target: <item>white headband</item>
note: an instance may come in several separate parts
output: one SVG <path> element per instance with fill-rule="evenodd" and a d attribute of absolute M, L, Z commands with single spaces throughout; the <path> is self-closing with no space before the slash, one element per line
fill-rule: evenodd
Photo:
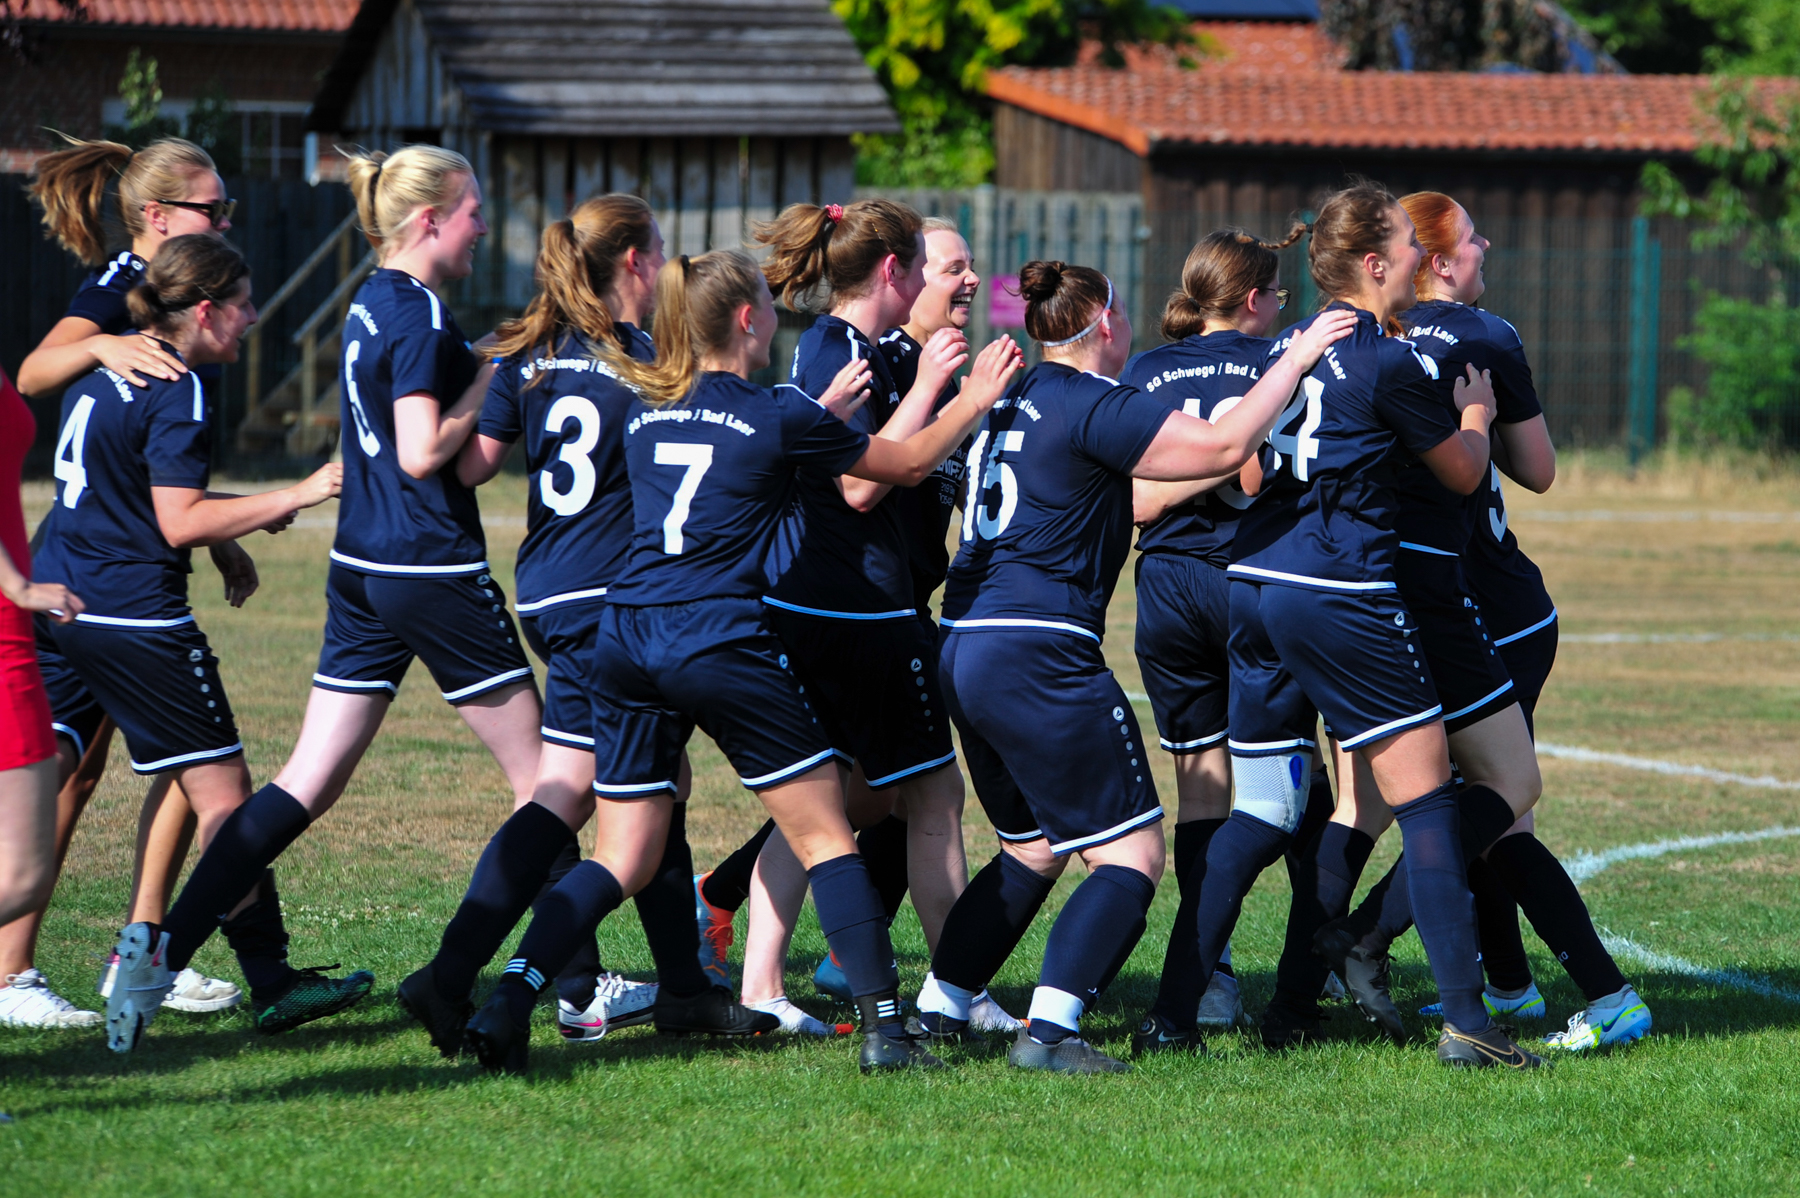
<path fill-rule="evenodd" d="M 1107 296 L 1105 304 L 1094 320 L 1079 333 L 1071 337 L 1053 341 L 1041 341 L 1040 345 L 1045 348 L 1061 347 L 1081 340 L 1096 330 L 1107 312 L 1111 309 L 1114 299 L 1113 284 L 1108 276 L 1107 281 Z"/>

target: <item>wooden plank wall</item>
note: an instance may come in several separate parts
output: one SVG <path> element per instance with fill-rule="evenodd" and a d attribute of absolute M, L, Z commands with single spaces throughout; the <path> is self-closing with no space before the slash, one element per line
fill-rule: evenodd
<path fill-rule="evenodd" d="M 1138 191 L 1145 185 L 1145 163 L 1136 153 L 1107 138 L 1000 103 L 994 113 L 996 159 L 994 181 L 999 188 L 1025 190 L 1070 190 L 1108 192 Z"/>

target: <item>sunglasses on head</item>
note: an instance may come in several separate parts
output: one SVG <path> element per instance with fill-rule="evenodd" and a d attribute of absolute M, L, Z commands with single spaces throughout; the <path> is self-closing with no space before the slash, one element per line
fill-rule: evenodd
<path fill-rule="evenodd" d="M 233 198 L 206 202 L 174 200 L 163 200 L 155 201 L 165 206 L 181 208 L 199 212 L 206 214 L 211 225 L 216 228 L 231 217 L 235 211 L 237 201 Z"/>

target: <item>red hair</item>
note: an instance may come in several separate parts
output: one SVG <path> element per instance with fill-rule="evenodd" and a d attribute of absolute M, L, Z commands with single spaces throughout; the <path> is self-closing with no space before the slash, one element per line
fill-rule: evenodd
<path fill-rule="evenodd" d="M 1424 253 L 1415 277 L 1415 287 L 1422 301 L 1436 291 L 1430 267 L 1432 255 L 1438 255 L 1448 259 L 1453 258 L 1458 239 L 1457 217 L 1462 208 L 1455 200 L 1440 192 L 1426 191 L 1405 195 L 1398 202 L 1414 223 L 1418 241 Z"/>

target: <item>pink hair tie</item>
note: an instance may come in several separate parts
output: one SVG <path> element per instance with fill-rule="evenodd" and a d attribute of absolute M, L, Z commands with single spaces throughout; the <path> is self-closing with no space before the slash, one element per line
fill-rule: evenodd
<path fill-rule="evenodd" d="M 842 205 L 834 203 L 826 206 L 825 211 L 832 222 L 837 223 L 842 221 L 844 214 L 844 209 Z"/>

